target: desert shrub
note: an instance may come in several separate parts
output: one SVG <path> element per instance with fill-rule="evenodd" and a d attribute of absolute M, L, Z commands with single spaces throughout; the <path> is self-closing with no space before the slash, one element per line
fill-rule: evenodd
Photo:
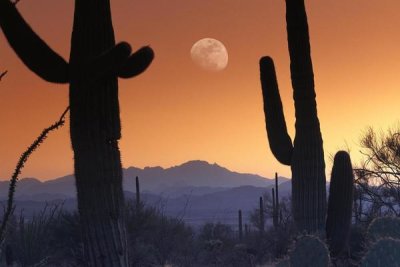
<path fill-rule="evenodd" d="M 8 253 L 12 253 L 13 257 L 13 262 L 17 263 L 21 266 L 44 266 L 49 263 L 52 256 L 56 253 L 57 249 L 51 246 L 50 237 L 52 236 L 51 229 L 51 225 L 60 218 L 61 208 L 58 204 L 53 206 L 46 205 L 41 212 L 35 214 L 30 218 L 25 218 L 23 212 L 12 227 L 13 229 L 9 234 L 7 246 Z"/>
<path fill-rule="evenodd" d="M 63 210 L 57 220 L 54 220 L 50 225 L 49 246 L 53 248 L 55 252 L 50 259 L 52 263 L 58 263 L 62 262 L 66 265 L 63 266 L 80 266 L 84 265 L 83 245 L 83 241 L 81 236 L 81 232 L 79 219 L 79 215 L 77 211 L 71 212 Z"/>
<path fill-rule="evenodd" d="M 131 261 L 134 266 L 145 266 L 164 265 L 169 263 L 181 266 L 188 266 L 193 261 L 194 233 L 192 229 L 184 224 L 183 221 L 176 218 L 170 218 L 164 215 L 161 211 L 151 207 L 146 207 L 142 204 L 138 206 L 136 204 L 130 203 L 127 210 L 127 228 L 130 246 L 130 253 Z"/>

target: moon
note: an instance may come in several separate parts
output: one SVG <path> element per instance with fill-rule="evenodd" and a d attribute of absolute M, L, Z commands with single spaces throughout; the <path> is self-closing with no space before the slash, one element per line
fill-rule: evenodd
<path fill-rule="evenodd" d="M 204 69 L 210 71 L 218 72 L 223 70 L 227 67 L 228 63 L 228 53 L 226 48 L 223 43 L 218 40 L 211 38 L 203 38 L 195 43 L 192 47 L 190 52 L 192 60 L 199 66 Z"/>

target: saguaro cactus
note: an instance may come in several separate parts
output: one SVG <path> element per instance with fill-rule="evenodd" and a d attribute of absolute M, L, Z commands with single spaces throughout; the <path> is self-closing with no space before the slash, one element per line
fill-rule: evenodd
<path fill-rule="evenodd" d="M 139 178 L 140 177 L 136 176 L 136 208 L 139 209 L 141 201 L 140 196 L 140 187 Z"/>
<path fill-rule="evenodd" d="M 278 216 L 277 210 L 276 208 L 276 204 L 275 189 L 273 188 L 271 189 L 272 193 L 272 215 L 273 221 L 273 225 L 276 229 L 278 222 L 277 224 Z"/>
<path fill-rule="evenodd" d="M 350 232 L 352 213 L 354 178 L 352 166 L 349 154 L 344 151 L 340 151 L 336 153 L 331 175 L 330 190 L 326 226 L 326 234 L 329 246 L 332 256 L 336 257 L 347 248 L 347 244 Z"/>
<path fill-rule="evenodd" d="M 279 214 L 280 216 L 279 199 L 279 194 L 278 179 L 278 175 L 279 174 L 275 173 L 275 188 L 272 188 L 273 207 L 273 225 L 275 228 L 279 226 L 280 221 Z"/>
<path fill-rule="evenodd" d="M 280 163 L 291 166 L 292 174 L 292 207 L 294 219 L 298 230 L 311 232 L 323 230 L 325 224 L 326 206 L 326 183 L 323 144 L 317 112 L 314 87 L 313 70 L 311 58 L 307 18 L 305 9 L 304 0 L 286 0 L 286 14 L 288 43 L 291 62 L 290 66 L 294 100 L 295 104 L 296 123 L 295 125 L 296 133 L 293 145 L 287 131 L 273 62 L 270 57 L 263 57 L 260 61 L 260 67 L 266 125 L 270 147 L 272 152 Z"/>
<path fill-rule="evenodd" d="M 120 138 L 120 125 L 117 77 L 129 78 L 139 74 L 147 68 L 153 59 L 153 52 L 149 47 L 145 47 L 132 54 L 129 44 L 123 42 L 117 45 L 115 43 L 109 0 L 76 0 L 69 64 L 54 51 L 32 30 L 9 0 L 0 0 L 0 25 L 10 45 L 28 68 L 47 81 L 70 84 L 70 129 L 72 146 L 74 153 L 74 163 L 78 200 L 78 206 L 82 227 L 85 253 L 89 266 L 129 266 L 126 248 L 126 236 L 123 212 L 124 202 L 122 186 L 122 172 L 118 142 Z"/>
<path fill-rule="evenodd" d="M 264 204 L 263 197 L 260 197 L 259 200 L 259 220 L 260 226 L 259 230 L 261 234 L 264 233 L 265 228 L 265 224 L 264 209 Z"/>
<path fill-rule="evenodd" d="M 239 208 L 238 215 L 238 220 L 239 236 L 239 242 L 242 242 L 243 238 L 243 229 L 242 216 L 242 212 Z"/>

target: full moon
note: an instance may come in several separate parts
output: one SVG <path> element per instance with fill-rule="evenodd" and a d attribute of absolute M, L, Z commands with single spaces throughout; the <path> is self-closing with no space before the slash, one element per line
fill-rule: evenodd
<path fill-rule="evenodd" d="M 192 47 L 190 52 L 192 60 L 199 66 L 205 70 L 214 71 L 220 71 L 226 68 L 228 63 L 228 53 L 226 48 L 223 43 L 215 39 L 211 38 L 205 38 L 196 42 Z"/>

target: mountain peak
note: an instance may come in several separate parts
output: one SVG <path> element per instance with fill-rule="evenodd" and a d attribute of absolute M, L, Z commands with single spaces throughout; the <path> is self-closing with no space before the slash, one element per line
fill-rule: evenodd
<path fill-rule="evenodd" d="M 213 167 L 218 167 L 222 168 L 216 163 L 212 164 L 206 161 L 202 160 L 191 160 L 179 165 L 174 167 L 184 167 L 201 168 L 207 168 L 212 166 Z"/>

